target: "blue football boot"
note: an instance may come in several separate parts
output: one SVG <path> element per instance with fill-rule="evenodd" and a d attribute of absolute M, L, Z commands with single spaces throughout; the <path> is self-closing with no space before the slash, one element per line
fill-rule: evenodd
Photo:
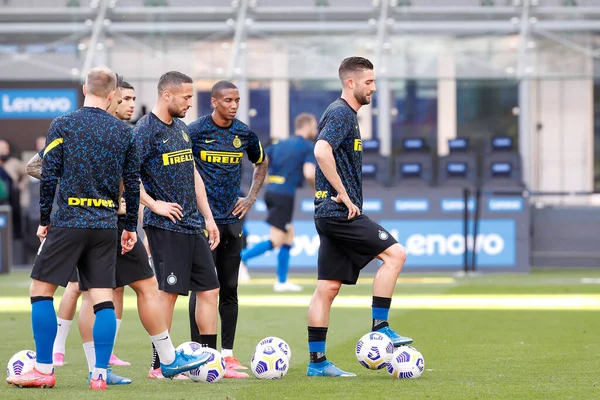
<path fill-rule="evenodd" d="M 391 340 L 394 347 L 398 347 L 411 344 L 414 340 L 412 338 L 406 337 L 400 335 L 388 326 L 384 326 L 386 327 L 381 328 L 375 331 L 387 336 Z"/>
<path fill-rule="evenodd" d="M 107 373 L 106 382 L 107 385 L 127 385 L 132 383 L 132 380 L 129 378 L 122 377 L 113 373 L 112 369 L 113 368 L 109 366 L 107 369 Z M 90 371 L 88 379 L 88 386 L 89 386 L 92 374 Z"/>
<path fill-rule="evenodd" d="M 307 370 L 307 376 L 312 377 L 312 376 L 329 377 L 355 377 L 356 374 L 349 372 L 344 371 L 339 368 L 334 364 L 329 361 L 325 361 L 322 363 L 318 363 L 323 365 L 316 366 L 310 362 Z"/>
<path fill-rule="evenodd" d="M 209 361 L 212 355 L 210 352 L 205 352 L 195 355 L 187 354 L 182 350 L 176 351 L 176 357 L 173 363 L 166 365 L 162 363 L 160 365 L 163 377 L 171 379 L 177 375 L 182 373 L 199 367 Z"/>

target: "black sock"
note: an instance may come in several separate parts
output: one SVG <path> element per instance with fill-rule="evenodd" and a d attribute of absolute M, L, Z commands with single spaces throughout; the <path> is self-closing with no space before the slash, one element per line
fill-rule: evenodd
<path fill-rule="evenodd" d="M 318 363 L 326 361 L 325 350 L 325 345 L 328 327 L 312 327 L 308 326 L 308 341 L 310 360 L 311 363 Z"/>
<path fill-rule="evenodd" d="M 217 334 L 200 334 L 200 339 L 199 343 L 204 347 L 208 347 L 213 349 L 216 350 L 217 344 Z"/>
<path fill-rule="evenodd" d="M 153 352 L 151 368 L 153 369 L 157 369 L 160 368 L 160 359 L 155 347 L 153 343 L 152 345 L 152 348 Z"/>
<path fill-rule="evenodd" d="M 390 325 L 387 321 L 388 315 L 389 310 L 391 306 L 391 298 L 387 298 L 383 297 L 373 296 L 372 299 L 372 330 L 375 331 Z"/>

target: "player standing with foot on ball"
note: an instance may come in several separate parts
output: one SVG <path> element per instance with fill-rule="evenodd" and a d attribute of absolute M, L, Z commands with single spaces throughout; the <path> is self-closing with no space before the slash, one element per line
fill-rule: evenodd
<path fill-rule="evenodd" d="M 310 358 L 307 376 L 348 377 L 357 375 L 342 370 L 326 359 L 325 347 L 332 303 L 339 291 L 342 284 L 356 284 L 361 270 L 376 257 L 383 262 L 373 281 L 372 318 L 372 330 L 388 335 L 395 347 L 412 343 L 412 339 L 400 335 L 390 328 L 387 320 L 395 285 L 406 258 L 406 251 L 385 229 L 362 214 L 362 144 L 357 117 L 357 112 L 361 106 L 369 104 L 376 89 L 372 62 L 362 57 L 351 57 L 342 61 L 339 70 L 339 76 L 343 88 L 341 97 L 332 103 L 323 114 L 318 128 L 319 132 L 314 152 L 317 161 L 315 203 L 315 225 L 320 238 L 317 287 L 311 300 L 308 313 L 308 343 Z"/>

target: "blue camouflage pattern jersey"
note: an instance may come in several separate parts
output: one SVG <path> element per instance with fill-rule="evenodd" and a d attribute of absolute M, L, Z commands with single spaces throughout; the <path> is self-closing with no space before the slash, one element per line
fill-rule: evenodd
<path fill-rule="evenodd" d="M 182 207 L 183 217 L 174 224 L 169 218 L 154 213 L 146 207 L 144 213 L 144 226 L 151 226 L 171 231 L 188 234 L 196 234 L 202 231 L 202 221 L 196 198 L 194 174 L 194 162 L 188 129 L 184 122 L 174 117 L 170 125 L 163 122 L 152 112 L 139 119 L 134 129 L 141 165 L 141 180 L 147 193 L 154 199 L 178 204 Z"/>
<path fill-rule="evenodd" d="M 206 187 L 207 196 L 216 224 L 228 224 L 238 222 L 239 218 L 232 214 L 237 201 L 242 179 L 242 158 L 245 151 L 249 159 L 254 164 L 261 164 L 265 158 L 262 146 L 257 136 L 247 125 L 235 118 L 228 128 L 219 127 L 213 120 L 211 115 L 206 115 L 188 125 L 193 148 L 194 157 L 200 173 Z"/>
<path fill-rule="evenodd" d="M 317 140 L 325 140 L 331 145 L 336 164 L 337 171 L 351 201 L 362 211 L 363 200 L 362 187 L 362 143 L 356 111 L 344 100 L 339 98 L 328 106 L 319 123 Z M 326 179 L 320 167 L 317 164 L 315 179 L 315 218 L 334 217 L 348 217 L 348 209 L 344 204 L 335 202 L 330 198 L 337 196 L 337 192 Z"/>
<path fill-rule="evenodd" d="M 294 135 L 288 139 L 276 143 L 268 147 L 265 151 L 269 160 L 267 183 L 266 192 L 274 193 L 294 197 L 297 188 L 301 186 L 304 179 L 303 166 L 306 163 L 316 164 L 314 153 L 314 143 L 311 141 L 300 136 Z"/>
<path fill-rule="evenodd" d="M 131 128 L 104 110 L 93 107 L 84 107 L 76 111 L 54 119 L 51 123 L 43 156 L 40 189 L 40 224 L 60 227 L 102 229 L 117 228 L 117 212 L 119 203 L 121 177 L 125 188 L 125 199 L 127 203 L 127 212 L 126 230 L 136 232 L 139 201 L 139 162 Z M 57 185 L 60 180 L 57 201 L 58 209 L 52 217 L 50 216 Z"/>

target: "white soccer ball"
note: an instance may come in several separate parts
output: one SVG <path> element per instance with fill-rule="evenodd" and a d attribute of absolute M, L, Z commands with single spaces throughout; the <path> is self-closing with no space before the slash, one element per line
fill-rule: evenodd
<path fill-rule="evenodd" d="M 224 377 L 226 370 L 225 360 L 221 353 L 214 349 L 206 347 L 202 347 L 199 343 L 193 342 L 186 342 L 178 346 L 177 350 L 184 350 L 184 353 L 192 355 L 198 355 L 204 353 L 208 353 L 211 355 L 208 361 L 199 367 L 185 372 L 184 375 L 195 382 L 199 382 L 212 383 L 217 382 Z"/>
<path fill-rule="evenodd" d="M 275 347 L 270 345 L 264 345 L 256 350 L 251 361 L 251 368 L 255 377 L 259 379 L 280 379 L 285 376 L 289 368 L 289 364 L 288 357 L 282 351 Z"/>
<path fill-rule="evenodd" d="M 418 378 L 424 372 L 424 359 L 421 353 L 416 349 L 410 346 L 401 346 L 395 350 L 391 360 L 387 366 L 388 373 L 394 377 L 400 379 L 413 378 L 411 379 Z"/>
<path fill-rule="evenodd" d="M 29 350 L 22 350 L 13 355 L 8 362 L 7 367 L 7 376 L 10 377 L 16 376 L 27 373 L 33 369 L 35 365 L 36 359 L 36 352 Z"/>
<path fill-rule="evenodd" d="M 290 346 L 282 339 L 278 337 L 271 336 L 263 339 L 257 344 L 255 351 L 259 351 L 259 348 L 266 346 L 264 345 L 269 345 L 279 349 L 286 355 L 290 362 L 292 354 Z"/>
<path fill-rule="evenodd" d="M 355 352 L 358 362 L 368 369 L 375 370 L 383 368 L 388 364 L 392 357 L 394 350 L 393 344 L 387 336 L 377 332 L 369 332 L 360 338 L 356 345 Z"/>

